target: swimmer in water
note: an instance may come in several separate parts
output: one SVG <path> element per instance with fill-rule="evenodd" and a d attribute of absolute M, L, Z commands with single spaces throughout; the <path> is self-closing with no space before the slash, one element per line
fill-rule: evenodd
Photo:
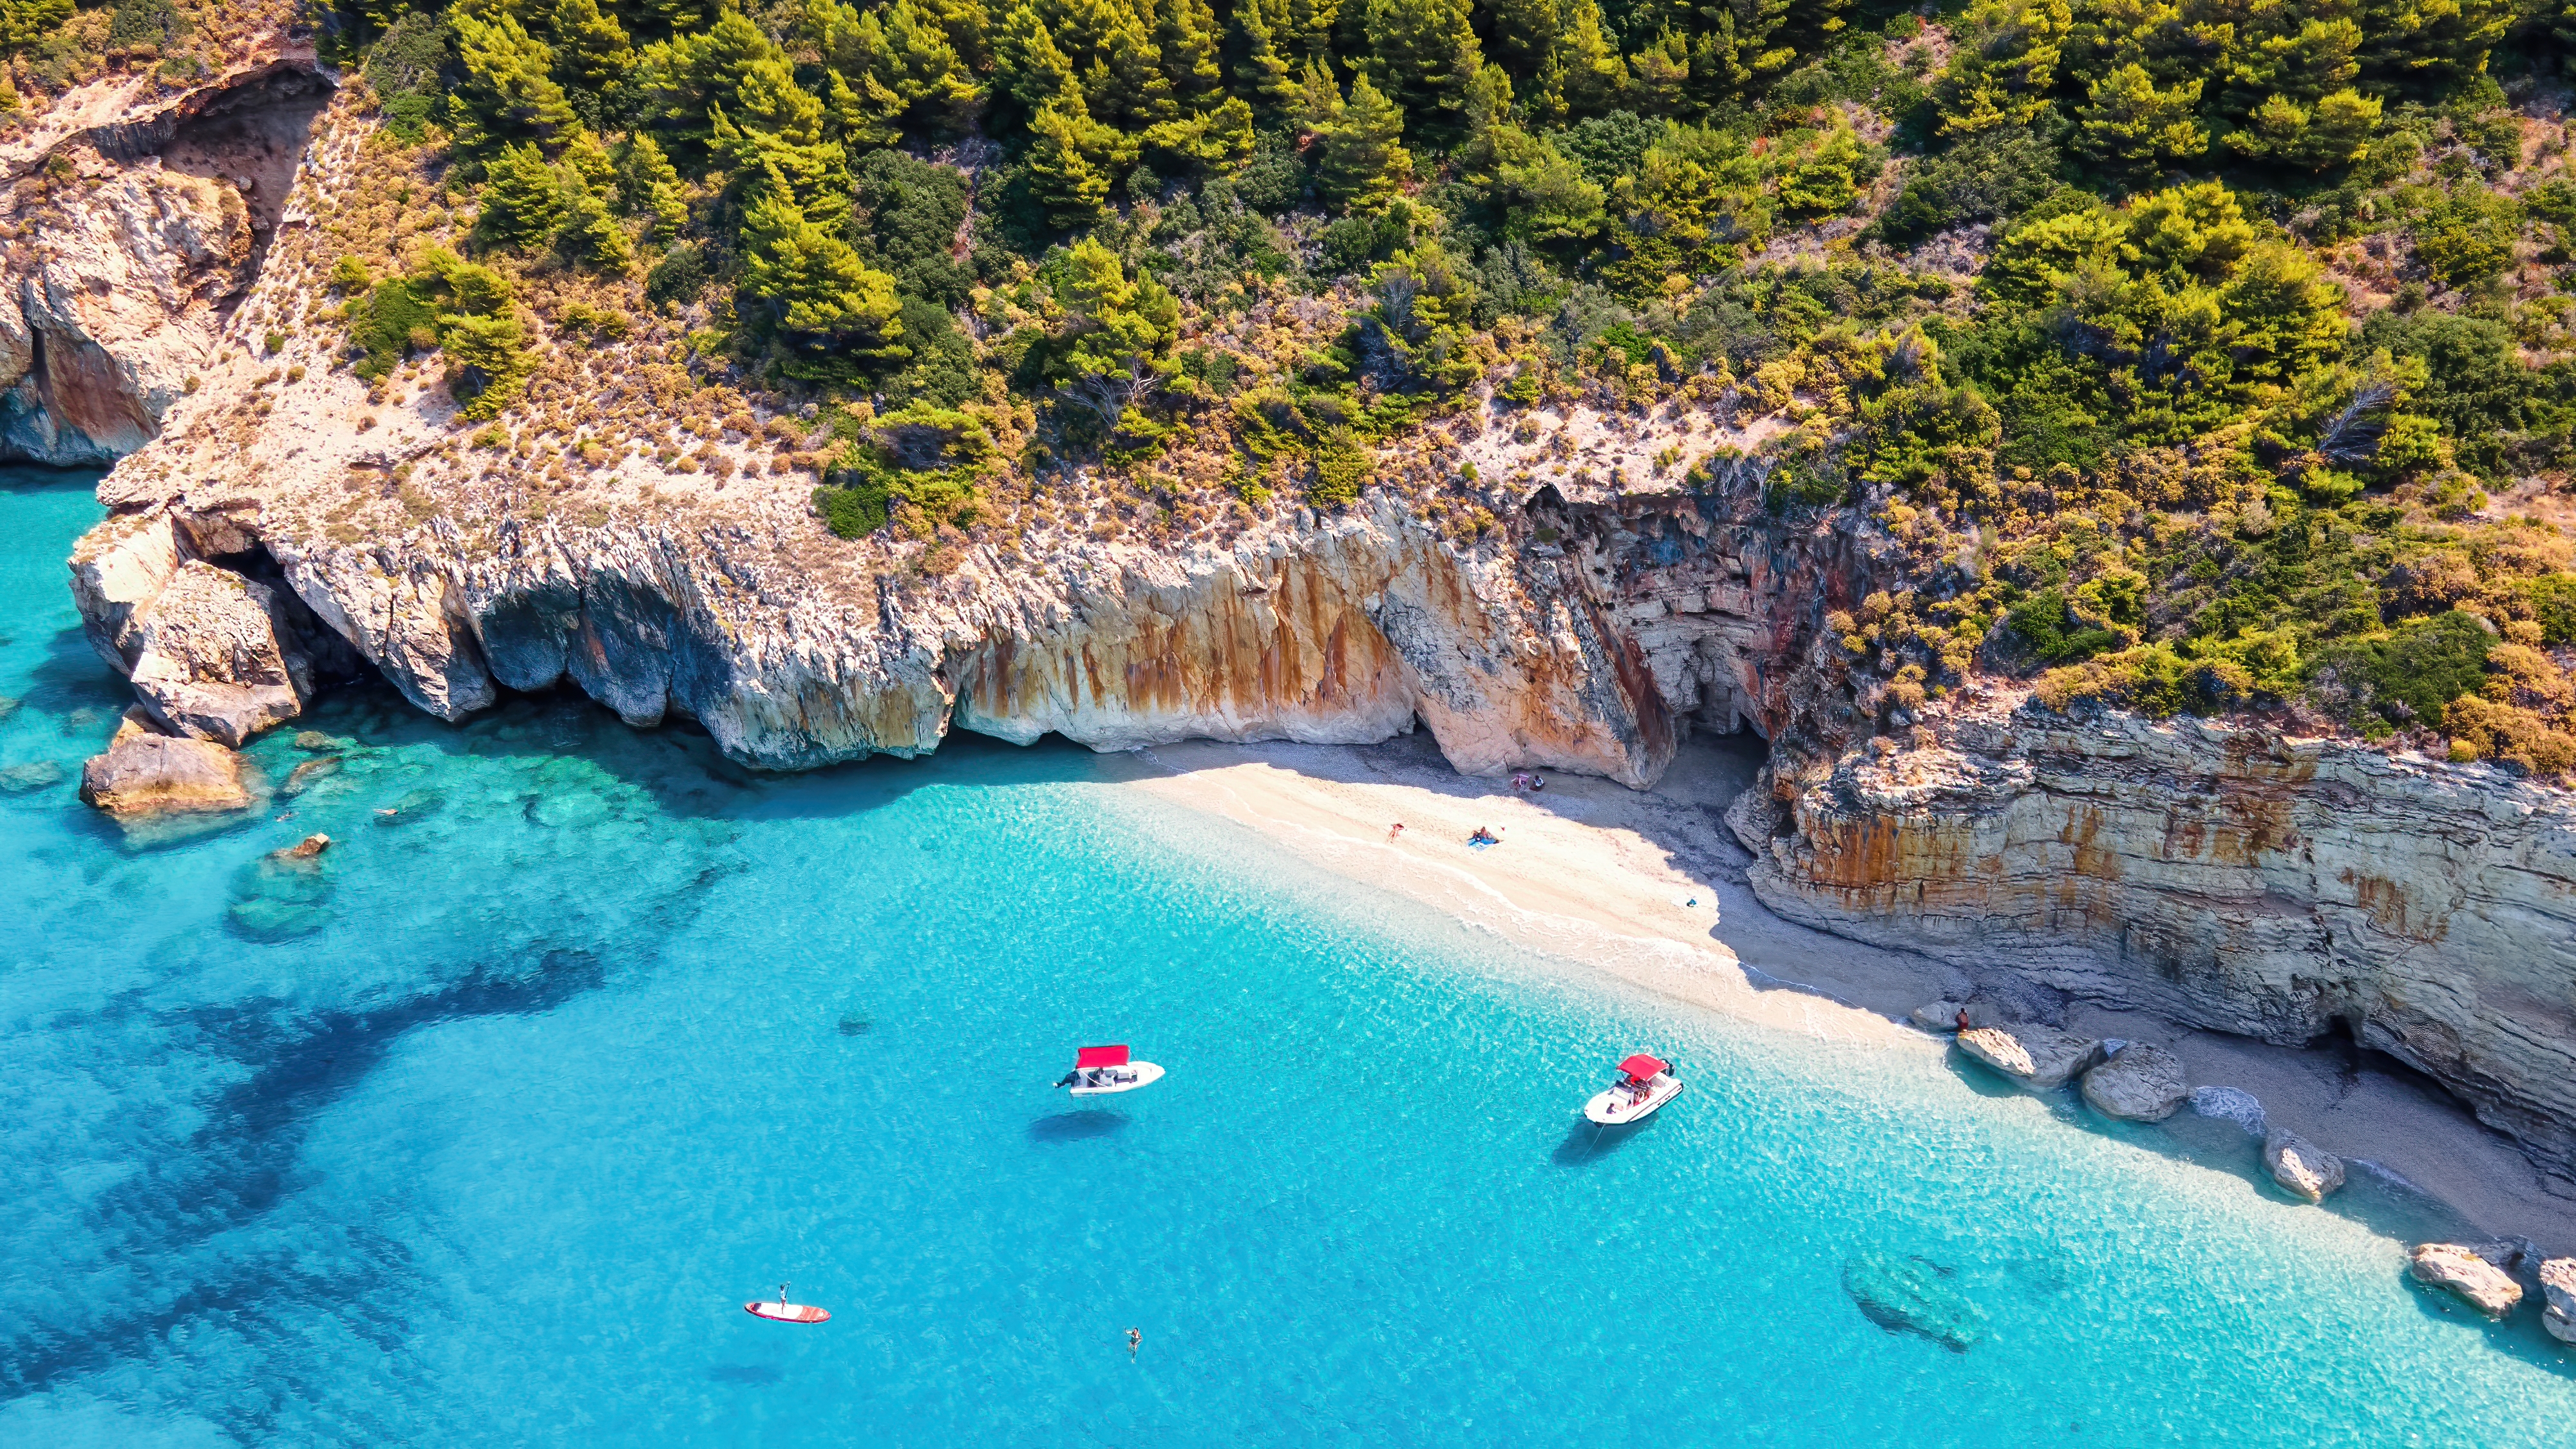
<path fill-rule="evenodd" d="M 1132 1361 L 1135 1358 L 1141 1345 L 1141 1332 L 1137 1329 L 1131 1327 L 1127 1332 L 1127 1337 Z"/>

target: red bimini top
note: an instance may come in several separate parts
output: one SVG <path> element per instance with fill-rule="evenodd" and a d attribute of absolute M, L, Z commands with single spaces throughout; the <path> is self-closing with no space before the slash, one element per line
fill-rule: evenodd
<path fill-rule="evenodd" d="M 1121 1044 L 1079 1048 L 1077 1069 L 1123 1066 L 1130 1063 L 1130 1051 L 1128 1045 Z"/>
<path fill-rule="evenodd" d="M 1644 1054 L 1636 1054 L 1626 1059 L 1619 1065 L 1622 1071 L 1636 1080 L 1645 1081 L 1668 1069 L 1668 1063 Z"/>

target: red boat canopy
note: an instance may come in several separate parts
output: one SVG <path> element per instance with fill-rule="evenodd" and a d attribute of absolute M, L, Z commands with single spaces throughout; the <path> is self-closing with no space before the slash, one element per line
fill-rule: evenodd
<path fill-rule="evenodd" d="M 1668 1063 L 1644 1054 L 1637 1054 L 1625 1059 L 1620 1065 L 1620 1069 L 1631 1077 L 1641 1081 L 1649 1079 L 1668 1068 Z"/>
<path fill-rule="evenodd" d="M 1079 1048 L 1077 1069 L 1124 1066 L 1130 1062 L 1129 1047 L 1123 1044 Z"/>

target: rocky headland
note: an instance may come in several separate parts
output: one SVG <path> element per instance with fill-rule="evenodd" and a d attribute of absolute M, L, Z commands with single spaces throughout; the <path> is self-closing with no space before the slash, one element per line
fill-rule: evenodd
<path fill-rule="evenodd" d="M 1052 732 L 1104 751 L 1189 739 L 1363 744 L 1424 728 L 1459 772 L 1562 769 L 1650 787 L 1690 733 L 1760 735 L 1771 763 L 1730 815 L 1761 900 L 1787 919 L 2210 1030 L 2296 1045 L 2340 1032 L 2436 1080 L 2576 1194 L 2576 804 L 2551 785 L 2253 719 L 2163 722 L 2100 708 L 2061 713 L 2000 682 L 1933 697 L 1851 668 L 1848 613 L 1926 568 L 1875 506 L 1779 507 L 1758 444 L 1779 426 L 1731 394 L 1683 390 L 1636 409 L 1568 400 L 1534 414 L 1487 393 L 1379 451 L 1372 485 L 1340 509 L 1277 502 L 1176 531 L 1135 528 L 1147 505 L 1100 486 L 1079 509 L 1036 504 L 1010 534 L 840 540 L 814 515 L 811 416 L 745 410 L 693 424 L 688 441 L 576 469 L 578 421 L 480 428 L 413 363 L 374 384 L 352 375 L 322 302 L 332 217 L 380 177 L 376 122 L 329 69 L 283 45 L 177 97 L 84 99 L 86 125 L 39 128 L 1 157 L 23 217 L 0 310 L 0 448 L 55 464 L 119 459 L 98 492 L 112 515 L 78 545 L 70 580 L 93 644 L 136 688 L 134 723 L 84 777 L 84 797 L 133 818 L 249 802 L 230 747 L 298 716 L 317 690 L 372 670 L 428 714 L 458 721 L 512 692 L 575 687 L 637 727 L 692 720 L 740 763 L 780 771 L 934 749 L 954 729 L 1025 743 Z M 2104 1113 L 2150 1121 L 2176 1112 L 2187 1084 L 2148 1044 L 2117 1051 L 1978 1000 L 1962 1047 L 2037 1091 L 2076 1082 Z M 588 347 L 578 368 L 532 382 L 530 407 L 577 418 L 595 370 L 685 372 L 666 343 L 643 338 Z M 1942 1319 L 1937 1283 L 1900 1263 L 1869 1270 L 1930 1307 L 1900 1316 Z M 2417 1269 L 2494 1302 L 2474 1256 Z M 2281 1153 L 2321 1197 L 2330 1157 L 2296 1142 Z M 1299 301 L 1256 308 L 1264 325 L 1307 326 Z"/>

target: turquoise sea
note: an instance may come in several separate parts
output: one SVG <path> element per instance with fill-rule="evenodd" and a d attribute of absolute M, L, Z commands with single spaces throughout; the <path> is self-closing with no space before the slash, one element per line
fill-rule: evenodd
<path fill-rule="evenodd" d="M 460 730 L 417 717 L 380 689 L 336 696 L 309 723 L 339 743 L 315 752 L 277 731 L 251 750 L 273 783 L 325 759 L 251 822 L 191 839 L 134 846 L 73 795 L 125 696 L 78 635 L 60 560 L 97 511 L 79 477 L 0 474 L 0 768 L 20 765 L 0 817 L 0 1445 L 1761 1445 L 2565 1444 L 2576 1382 L 2530 1317 L 2491 1329 L 2404 1286 L 2395 1236 L 2259 1192 L 2245 1171 L 1978 1087 L 1931 1052 L 1858 1051 L 1748 1027 L 1612 986 L 1302 865 L 1243 831 L 1141 796 L 1085 751 L 961 740 L 934 759 L 759 778 L 681 729 L 637 734 L 577 699 L 520 700 Z M 1694 1090 L 1624 1139 L 1593 1140 L 1576 1112 L 1619 1054 L 1644 1045 L 1671 1057 Z M 1913 1274 L 1981 1324 L 1965 1352 L 1871 1323 L 1843 1290 L 1855 1260 Z M 1082 1104 L 1049 1089 L 1079 1044 L 1114 1039 L 1171 1071 L 1152 1090 Z M 741 1310 L 784 1280 L 835 1316 L 820 1328 L 766 1324 Z M 316 878 L 262 871 L 262 855 L 318 829 L 338 840 Z"/>

